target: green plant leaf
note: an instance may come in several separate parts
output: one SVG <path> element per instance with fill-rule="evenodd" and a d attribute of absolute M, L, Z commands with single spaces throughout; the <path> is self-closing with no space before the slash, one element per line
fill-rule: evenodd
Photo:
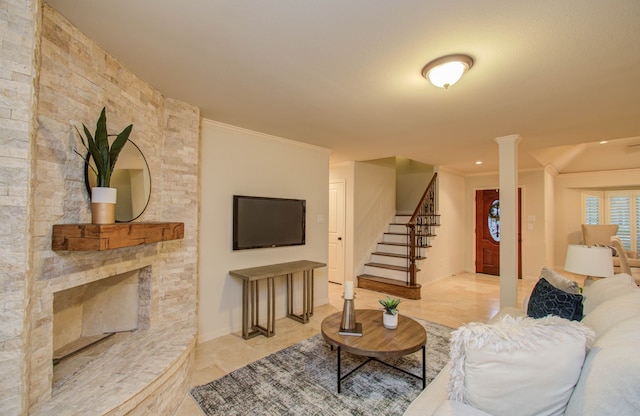
<path fill-rule="evenodd" d="M 111 172 L 114 169 L 116 162 L 121 151 L 127 142 L 133 127 L 131 123 L 119 134 L 118 134 L 111 146 L 110 153 Z"/>
<path fill-rule="evenodd" d="M 100 150 L 97 145 L 93 137 L 86 126 L 83 124 L 85 135 L 87 139 L 87 149 L 90 154 L 92 159 L 94 160 L 95 168 L 97 172 L 97 186 L 103 186 L 104 178 L 103 174 L 101 174 L 104 170 L 103 159 Z"/>
<path fill-rule="evenodd" d="M 101 180 L 104 186 L 108 187 L 109 185 L 111 173 L 111 166 L 110 161 L 108 136 L 106 124 L 106 109 L 104 106 L 96 125 L 96 130 L 94 135 L 96 147 L 97 147 L 101 161 L 102 169 L 97 170 L 103 174 Z"/>

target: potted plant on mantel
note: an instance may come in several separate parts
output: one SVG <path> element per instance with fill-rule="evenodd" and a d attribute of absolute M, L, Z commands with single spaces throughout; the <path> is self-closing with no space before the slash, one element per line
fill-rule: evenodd
<path fill-rule="evenodd" d="M 120 133 L 116 135 L 107 134 L 106 112 L 104 107 L 97 122 L 94 136 L 92 136 L 87 127 L 83 124 L 83 128 L 86 141 L 82 134 L 78 131 L 82 143 L 88 153 L 85 160 L 88 165 L 96 175 L 96 186 L 91 189 L 92 219 L 92 224 L 115 224 L 115 208 L 118 189 L 110 187 L 111 176 L 120 153 L 129 138 L 133 125 L 129 125 Z M 109 143 L 109 136 L 117 136 L 112 144 Z M 86 157 L 76 151 L 82 158 Z M 93 159 L 93 165 L 89 162 Z"/>
<path fill-rule="evenodd" d="M 400 299 L 393 299 L 388 296 L 387 295 L 386 299 L 380 299 L 379 302 L 384 308 L 383 317 L 383 323 L 384 327 L 389 329 L 393 329 L 397 328 L 398 324 L 398 312 L 397 307 L 401 301 Z"/>

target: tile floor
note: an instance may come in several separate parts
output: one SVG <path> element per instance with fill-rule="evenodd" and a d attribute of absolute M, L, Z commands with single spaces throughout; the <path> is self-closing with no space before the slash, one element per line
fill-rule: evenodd
<path fill-rule="evenodd" d="M 258 359 L 319 333 L 322 320 L 328 315 L 342 310 L 342 285 L 329 283 L 329 303 L 315 308 L 314 315 L 309 323 L 304 325 L 288 318 L 283 318 L 276 321 L 276 334 L 270 338 L 258 336 L 249 340 L 243 340 L 240 333 L 231 334 L 197 345 L 194 366 L 191 382 L 192 386 L 204 384 Z M 443 279 L 423 287 L 421 300 L 411 300 L 403 299 L 398 309 L 400 313 L 454 327 L 476 321 L 487 321 L 499 310 L 499 279 L 494 276 L 465 273 Z M 385 294 L 356 288 L 355 308 L 379 308 L 378 299 L 383 298 Z M 192 398 L 187 394 L 176 416 L 198 416 L 202 414 Z M 518 281 L 518 304 L 522 303 L 524 297 L 530 293 L 537 279 L 526 278 Z"/>

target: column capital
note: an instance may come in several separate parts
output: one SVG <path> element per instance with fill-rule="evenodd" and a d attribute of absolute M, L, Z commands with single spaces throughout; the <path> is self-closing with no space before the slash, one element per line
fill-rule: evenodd
<path fill-rule="evenodd" d="M 522 137 L 518 134 L 513 134 L 511 135 L 503 136 L 495 138 L 495 142 L 499 144 L 499 145 L 505 143 L 519 143 L 522 139 Z"/>

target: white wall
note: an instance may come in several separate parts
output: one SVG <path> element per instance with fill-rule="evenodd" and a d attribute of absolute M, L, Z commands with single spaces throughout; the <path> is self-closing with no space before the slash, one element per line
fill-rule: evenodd
<path fill-rule="evenodd" d="M 545 205 L 545 173 L 543 169 L 532 170 L 520 172 L 518 176 L 518 185 L 522 190 L 522 269 L 523 277 L 537 277 L 543 265 L 552 266 L 549 262 L 553 259 L 547 258 L 548 246 L 548 239 L 546 235 L 545 218 L 547 211 Z M 470 176 L 466 178 L 465 217 L 465 270 L 469 272 L 475 272 L 475 191 L 481 189 L 499 188 L 499 178 L 497 174 L 487 175 Z"/>
<path fill-rule="evenodd" d="M 418 282 L 424 285 L 435 281 L 464 271 L 465 263 L 465 257 L 463 240 L 465 227 L 465 178 L 457 174 L 438 167 L 438 213 L 441 214 L 440 221 L 440 227 L 436 227 L 435 232 L 437 236 L 431 239 L 431 247 L 425 250 L 426 259 L 420 263 L 421 270 L 418 274 Z"/>
<path fill-rule="evenodd" d="M 433 175 L 435 167 L 406 158 L 396 157 L 396 210 L 400 213 L 404 212 L 413 213 Z"/>
<path fill-rule="evenodd" d="M 579 244 L 581 240 L 582 209 L 581 194 L 583 190 L 601 190 L 640 186 L 640 169 L 628 169 L 630 170 L 609 171 L 586 173 L 561 174 L 556 177 L 555 184 L 555 214 L 554 255 L 556 268 L 563 269 L 568 244 Z"/>
<path fill-rule="evenodd" d="M 354 168 L 354 247 L 353 253 L 354 263 L 354 274 L 359 273 L 365 262 L 369 260 L 370 251 L 375 245 L 383 231 L 395 214 L 396 200 L 396 184 L 395 161 L 394 157 L 374 161 L 356 162 Z"/>
<path fill-rule="evenodd" d="M 326 263 L 328 248 L 328 210 L 329 150 L 230 126 L 204 119 L 202 124 L 201 173 L 201 202 L 199 314 L 199 341 L 201 342 L 241 330 L 241 302 L 242 282 L 229 276 L 228 272 L 232 270 L 304 259 Z M 307 200 L 306 235 L 306 244 L 301 246 L 281 247 L 236 251 L 232 251 L 232 198 L 234 194 L 303 199 Z M 315 271 L 315 305 L 328 303 L 328 288 L 326 267 Z M 276 278 L 276 319 L 286 315 L 285 278 Z M 266 316 L 265 311 L 261 311 L 262 322 Z"/>

